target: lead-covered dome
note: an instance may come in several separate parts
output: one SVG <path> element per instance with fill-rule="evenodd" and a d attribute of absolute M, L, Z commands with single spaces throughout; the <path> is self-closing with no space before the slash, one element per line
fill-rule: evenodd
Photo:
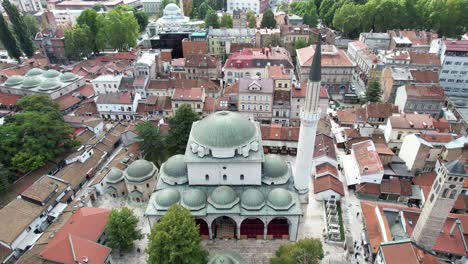
<path fill-rule="evenodd" d="M 54 90 L 60 88 L 61 84 L 60 83 L 57 79 L 47 79 L 41 83 L 39 90 L 46 91 L 50 90 Z"/>
<path fill-rule="evenodd" d="M 112 167 L 108 173 L 107 172 L 106 178 L 106 182 L 109 183 L 117 183 L 123 180 L 123 173 L 120 169 L 113 167 L 113 169 Z"/>
<path fill-rule="evenodd" d="M 37 68 L 33 68 L 29 70 L 26 74 L 27 77 L 37 76 L 43 74 L 44 71 L 41 69 Z"/>
<path fill-rule="evenodd" d="M 20 84 L 23 83 L 24 79 L 24 77 L 18 75 L 14 75 L 10 77 L 9 77 L 5 83 L 4 85 L 7 86 L 15 86 Z"/>
<path fill-rule="evenodd" d="M 153 176 L 153 172 L 155 168 L 154 164 L 148 161 L 141 159 L 142 160 L 137 160 L 132 163 L 126 170 L 126 179 L 130 181 L 137 181 L 137 182 L 145 180 Z"/>
<path fill-rule="evenodd" d="M 179 202 L 180 200 L 180 194 L 178 190 L 170 188 L 166 188 L 166 189 L 159 190 L 156 194 L 155 201 L 159 209 L 166 209 L 170 207 L 172 205 Z"/>
<path fill-rule="evenodd" d="M 198 189 L 190 189 L 186 191 L 185 191 L 182 198 L 182 204 L 186 207 L 191 210 L 196 211 L 203 209 L 206 205 L 206 201 L 207 199 L 206 194 L 202 191 Z"/>
<path fill-rule="evenodd" d="M 162 165 L 161 170 L 161 176 L 163 180 L 167 183 L 171 185 L 180 184 L 186 183 L 188 181 L 187 174 L 187 166 L 184 160 L 184 155 L 177 154 L 171 157 Z"/>
<path fill-rule="evenodd" d="M 208 199 L 208 202 L 213 206 L 218 209 L 229 209 L 239 202 L 239 198 L 238 198 L 236 193 L 231 187 L 227 186 L 220 186 L 213 190 L 213 191 Z"/>
<path fill-rule="evenodd" d="M 194 140 L 200 145 L 211 148 L 228 148 L 239 147 L 248 144 L 255 138 L 256 132 L 255 124 L 238 113 L 226 111 L 221 111 L 212 114 L 195 124 L 192 131 Z"/>
<path fill-rule="evenodd" d="M 72 73 L 68 72 L 65 73 L 60 76 L 60 81 L 65 82 L 71 82 L 79 78 L 78 77 L 78 76 Z"/>
<path fill-rule="evenodd" d="M 165 16 L 181 16 L 182 14 L 181 10 L 180 9 L 176 4 L 172 3 L 171 3 L 167 5 L 166 5 L 164 9 L 163 14 Z"/>
<path fill-rule="evenodd" d="M 276 188 L 272 190 L 271 190 L 267 198 L 267 202 L 269 206 L 276 210 L 288 210 L 294 203 L 293 198 L 290 192 L 282 188 Z"/>
<path fill-rule="evenodd" d="M 251 210 L 260 210 L 265 204 L 265 199 L 263 195 L 259 190 L 255 189 L 248 189 L 242 193 L 241 198 L 241 205 L 244 209 Z"/>
<path fill-rule="evenodd" d="M 58 77 L 61 73 L 55 70 L 49 69 L 51 70 L 48 70 L 42 73 L 42 76 L 46 78 L 53 78 Z"/>
<path fill-rule="evenodd" d="M 41 80 L 39 78 L 35 77 L 27 77 L 23 82 L 21 86 L 22 88 L 29 89 L 39 86 L 41 84 Z"/>
<path fill-rule="evenodd" d="M 272 154 L 267 154 L 269 155 L 265 155 L 265 160 L 262 164 L 262 181 L 268 184 L 282 184 L 286 183 L 289 178 L 289 167 L 286 161 L 283 160 L 280 156 Z"/>

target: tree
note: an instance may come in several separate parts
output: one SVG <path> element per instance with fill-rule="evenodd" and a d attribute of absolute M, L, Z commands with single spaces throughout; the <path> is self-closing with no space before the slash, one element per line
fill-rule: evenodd
<path fill-rule="evenodd" d="M 30 34 L 31 38 L 34 39 L 39 29 L 38 23 L 36 18 L 35 18 L 31 15 L 28 14 L 24 16 L 24 21 L 26 25 L 27 29 Z"/>
<path fill-rule="evenodd" d="M 198 7 L 198 12 L 197 12 L 199 20 L 200 19 L 205 19 L 206 16 L 208 11 L 213 9 L 205 2 L 201 3 Z"/>
<path fill-rule="evenodd" d="M 315 238 L 309 238 L 307 239 L 303 239 L 293 243 L 283 245 L 276 251 L 275 256 L 270 259 L 270 264 L 293 264 L 297 263 L 310 264 L 318 264 L 324 256 L 323 248 L 322 243 L 319 239 Z"/>
<path fill-rule="evenodd" d="M 87 25 L 76 25 L 76 26 L 65 31 L 65 37 L 64 41 L 65 47 L 65 53 L 68 58 L 72 60 L 78 61 L 88 57 L 92 54 L 93 50 L 93 44 L 91 35 L 92 35 L 91 31 Z"/>
<path fill-rule="evenodd" d="M 9 187 L 10 183 L 10 177 L 11 173 L 8 169 L 4 167 L 2 163 L 0 163 L 0 193 L 2 193 Z"/>
<path fill-rule="evenodd" d="M 281 39 L 279 34 L 272 34 L 262 42 L 262 47 L 271 47 L 280 46 L 281 44 Z"/>
<path fill-rule="evenodd" d="M 127 51 L 131 48 L 135 47 L 139 32 L 139 25 L 132 12 L 127 12 L 122 9 L 124 8 L 114 8 L 101 18 L 101 16 L 98 16 L 98 26 L 101 28 L 98 32 L 98 43 L 100 41 L 104 42 L 112 48 L 121 51 Z"/>
<path fill-rule="evenodd" d="M 104 11 L 108 10 L 107 9 L 104 5 L 100 3 L 98 3 L 94 4 L 91 8 L 91 9 L 96 11 L 97 12 Z"/>
<path fill-rule="evenodd" d="M 298 38 L 294 43 L 294 47 L 295 49 L 299 49 L 303 48 L 307 46 L 307 44 L 306 40 L 302 38 Z"/>
<path fill-rule="evenodd" d="M 220 25 L 220 27 L 227 28 L 232 28 L 233 26 L 233 21 L 232 17 L 228 14 L 223 14 L 221 18 Z"/>
<path fill-rule="evenodd" d="M 7 51 L 9 57 L 13 58 L 20 62 L 21 52 L 16 39 L 10 29 L 8 25 L 3 16 L 0 16 L 0 40 Z"/>
<path fill-rule="evenodd" d="M 135 9 L 132 10 L 134 10 L 133 12 L 134 16 L 138 23 L 139 27 L 139 32 L 143 32 L 146 28 L 149 22 L 149 18 L 147 14 L 143 11 L 139 11 Z"/>
<path fill-rule="evenodd" d="M 184 104 L 177 109 L 175 115 L 168 119 L 169 131 L 166 140 L 167 149 L 170 155 L 181 154 L 185 153 L 185 150 L 187 145 L 188 139 L 193 122 L 198 121 L 199 119 L 199 115 L 193 111 L 190 105 Z"/>
<path fill-rule="evenodd" d="M 248 27 L 251 28 L 256 28 L 256 16 L 254 12 L 250 10 L 248 12 L 247 10 L 246 16 L 248 24 Z"/>
<path fill-rule="evenodd" d="M 282 12 L 288 13 L 290 11 L 290 7 L 289 2 L 285 1 L 283 1 L 279 3 L 277 7 L 277 11 L 284 11 Z"/>
<path fill-rule="evenodd" d="M 6 119 L 4 125 L 0 127 L 0 154 L 0 161 L 8 168 L 15 169 L 21 172 L 27 172 L 43 166 L 46 162 L 55 158 L 77 144 L 70 136 L 72 133 L 70 126 L 64 122 L 62 114 L 58 109 L 58 104 L 53 101 L 46 95 L 33 95 L 24 97 L 16 104 L 22 111 Z"/>
<path fill-rule="evenodd" d="M 152 161 L 160 165 L 164 157 L 165 150 L 164 141 L 160 133 L 159 128 L 154 125 L 151 121 L 147 121 L 136 126 L 138 136 L 137 139 L 141 141 L 140 144 L 140 149 L 144 155 L 145 159 Z"/>
<path fill-rule="evenodd" d="M 137 229 L 138 225 L 138 218 L 134 214 L 132 210 L 126 207 L 120 209 L 112 209 L 108 217 L 107 224 L 105 230 L 107 237 L 107 244 L 113 249 L 119 250 L 120 252 L 130 250 L 133 246 L 134 241 L 142 239 L 143 237 L 141 230 Z"/>
<path fill-rule="evenodd" d="M 21 49 L 28 58 L 34 55 L 35 48 L 30 36 L 30 34 L 22 16 L 20 14 L 16 6 L 12 4 L 9 0 L 4 0 L 2 4 L 13 26 L 14 31 L 21 48 Z"/>
<path fill-rule="evenodd" d="M 205 18 L 205 25 L 207 28 L 211 27 L 215 28 L 219 28 L 219 23 L 217 14 L 212 10 L 208 10 L 206 15 Z"/>
<path fill-rule="evenodd" d="M 341 31 L 348 36 L 353 37 L 354 35 L 359 34 L 359 30 L 361 26 L 359 22 L 360 20 L 359 13 L 360 15 L 359 7 L 352 3 L 347 3 L 338 9 L 335 14 L 333 20 L 333 26 Z"/>
<path fill-rule="evenodd" d="M 189 210 L 179 205 L 172 205 L 165 215 L 152 227 L 150 235 L 148 237 L 148 253 L 149 257 L 148 264 L 170 264 L 174 263 L 183 264 L 203 264 L 207 262 L 207 252 L 200 246 L 201 238 L 199 234 L 199 229 Z"/>
<path fill-rule="evenodd" d="M 367 89 L 365 93 L 365 97 L 366 101 L 371 102 L 376 102 L 380 101 L 380 98 L 382 94 L 382 89 L 381 91 L 380 83 L 377 81 L 372 81 Z"/>
<path fill-rule="evenodd" d="M 224 1 L 222 0 L 206 0 L 210 7 L 215 10 L 218 11 L 223 9 L 224 7 Z"/>
<path fill-rule="evenodd" d="M 317 26 L 318 22 L 317 9 L 313 1 L 298 1 L 296 2 L 292 2 L 290 5 L 291 11 L 292 13 L 297 15 L 303 17 L 303 23 L 310 26 L 315 28 Z"/>
<path fill-rule="evenodd" d="M 335 3 L 335 0 L 323 0 L 320 6 L 319 11 L 320 16 L 322 19 L 323 23 L 330 26 L 333 20 L 333 13 L 329 12 L 332 10 Z"/>
<path fill-rule="evenodd" d="M 272 9 L 268 9 L 264 12 L 261 23 L 261 28 L 275 28 L 276 26 L 276 21 L 273 12 L 270 10 Z"/>
<path fill-rule="evenodd" d="M 92 51 L 96 54 L 98 54 L 100 49 L 104 48 L 103 47 L 102 45 L 98 45 L 97 38 L 98 33 L 99 29 L 98 22 L 98 13 L 93 9 L 85 9 L 80 15 L 77 19 L 77 25 L 81 26 L 86 25 L 89 29 L 91 34 L 87 37 L 92 45 Z"/>

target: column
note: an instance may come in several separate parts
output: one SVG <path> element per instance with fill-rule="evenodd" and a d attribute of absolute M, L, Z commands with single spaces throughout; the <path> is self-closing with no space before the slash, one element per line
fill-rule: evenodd
<path fill-rule="evenodd" d="M 268 225 L 266 222 L 264 225 L 264 240 L 267 240 L 267 237 Z"/>
<path fill-rule="evenodd" d="M 213 239 L 212 228 L 211 222 L 210 224 L 208 224 L 209 238 L 211 241 Z"/>
<path fill-rule="evenodd" d="M 240 226 L 237 226 L 237 222 L 236 224 L 236 239 L 240 239 Z"/>

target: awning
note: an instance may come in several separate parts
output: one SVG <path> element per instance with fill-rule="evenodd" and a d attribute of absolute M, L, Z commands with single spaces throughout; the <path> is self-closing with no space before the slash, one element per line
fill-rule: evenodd
<path fill-rule="evenodd" d="M 65 203 L 58 203 L 49 213 L 48 215 L 53 217 L 56 218 L 62 213 L 67 206 L 67 204 Z"/>
<path fill-rule="evenodd" d="M 29 232 L 23 240 L 18 244 L 17 248 L 21 250 L 25 250 L 27 247 L 31 246 L 40 238 L 43 233 L 36 234 L 33 232 Z"/>

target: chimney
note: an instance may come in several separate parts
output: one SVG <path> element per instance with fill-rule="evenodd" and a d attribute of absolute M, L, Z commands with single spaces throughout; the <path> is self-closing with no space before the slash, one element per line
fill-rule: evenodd
<path fill-rule="evenodd" d="M 457 219 L 456 220 L 452 226 L 450 230 L 450 236 L 453 236 L 456 228 L 460 223 L 460 221 L 461 220 Z"/>

